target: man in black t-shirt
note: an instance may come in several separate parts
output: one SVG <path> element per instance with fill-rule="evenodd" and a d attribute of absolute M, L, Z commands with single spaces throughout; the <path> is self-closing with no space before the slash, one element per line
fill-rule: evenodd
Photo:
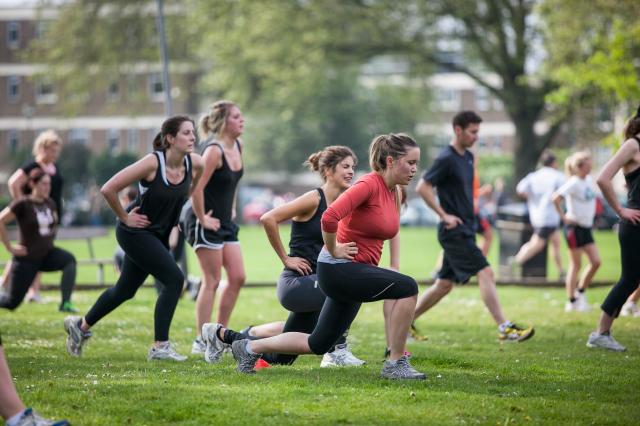
<path fill-rule="evenodd" d="M 486 306 L 498 326 L 500 340 L 523 341 L 534 335 L 533 327 L 519 327 L 504 317 L 497 295 L 493 272 L 485 257 L 477 246 L 475 240 L 475 219 L 473 201 L 474 157 L 469 150 L 477 140 L 481 119 L 474 111 L 462 111 L 453 118 L 454 139 L 440 154 L 430 169 L 425 173 L 416 190 L 425 201 L 442 219 L 438 227 L 438 239 L 444 250 L 443 262 L 435 284 L 420 297 L 416 306 L 414 320 L 436 304 L 453 289 L 453 282 L 466 283 L 473 275 L 477 275 L 481 295 Z M 433 189 L 437 187 L 438 203 Z"/>

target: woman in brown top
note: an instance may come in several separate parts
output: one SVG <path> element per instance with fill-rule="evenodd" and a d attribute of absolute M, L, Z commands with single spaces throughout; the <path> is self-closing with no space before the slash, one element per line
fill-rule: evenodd
<path fill-rule="evenodd" d="M 62 299 L 59 310 L 66 312 L 77 312 L 71 302 L 71 295 L 75 285 L 76 273 L 76 261 L 74 256 L 70 253 L 53 245 L 58 221 L 55 203 L 49 197 L 51 186 L 51 177 L 40 168 L 36 168 L 29 173 L 28 180 L 25 190 L 26 197 L 14 201 L 0 213 L 0 238 L 7 249 L 13 256 L 9 280 L 9 293 L 0 299 L 0 307 L 13 310 L 18 307 L 23 300 L 34 278 L 39 271 L 62 271 L 61 285 Z M 18 224 L 19 230 L 19 244 L 12 244 L 7 235 L 6 225 L 15 219 Z"/>

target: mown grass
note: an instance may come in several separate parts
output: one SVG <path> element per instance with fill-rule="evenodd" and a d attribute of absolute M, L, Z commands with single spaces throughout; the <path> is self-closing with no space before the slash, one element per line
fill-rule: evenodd
<path fill-rule="evenodd" d="M 401 229 L 401 271 L 418 279 L 427 279 L 431 276 L 440 248 L 437 240 L 435 228 L 419 228 L 409 227 Z M 263 282 L 274 283 L 281 269 L 282 265 L 269 244 L 264 232 L 260 226 L 242 226 L 240 236 L 248 282 Z M 594 280 L 616 281 L 619 276 L 619 252 L 617 235 L 610 231 L 596 231 L 595 238 L 603 261 L 602 266 Z M 112 258 L 116 244 L 114 233 L 112 230 L 107 236 L 94 239 L 93 246 L 96 258 Z M 89 259 L 86 241 L 60 241 L 56 243 L 74 253 L 78 259 Z M 96 266 L 79 266 L 78 271 L 78 283 L 96 283 Z M 189 273 L 199 275 L 198 264 L 193 251 L 187 245 L 187 252 L 189 256 Z M 497 234 L 489 256 L 489 260 L 497 272 L 498 256 Z M 548 274 L 549 279 L 557 279 L 558 274 L 549 249 Z M 115 271 L 108 266 L 105 270 L 106 283 L 114 283 L 117 277 Z M 59 273 L 44 274 L 44 283 L 58 283 Z M 283 241 L 288 241 L 290 228 L 282 225 L 281 230 Z M 0 244 L 0 259 L 8 259 L 8 254 Z M 567 261 L 566 246 L 563 239 L 564 264 L 566 269 Z M 385 248 L 382 264 L 388 266 L 388 255 Z"/>
<path fill-rule="evenodd" d="M 414 366 L 428 374 L 426 382 L 403 383 L 386 381 L 378 377 L 385 344 L 380 302 L 364 305 L 351 330 L 349 340 L 354 353 L 368 362 L 363 368 L 335 370 L 319 369 L 320 356 L 303 356 L 291 367 L 275 367 L 250 377 L 236 374 L 231 356 L 226 356 L 220 364 L 210 365 L 193 355 L 184 363 L 146 362 L 146 352 L 153 338 L 153 307 L 156 295 L 152 289 L 142 289 L 137 296 L 98 324 L 82 358 L 69 358 L 64 349 L 63 315 L 56 311 L 58 294 L 47 292 L 45 305 L 22 305 L 15 313 L 0 312 L 2 335 L 17 388 L 25 402 L 51 417 L 66 417 L 76 425 L 329 424 L 599 424 L 636 424 L 640 411 L 637 398 L 640 379 L 637 369 L 640 358 L 640 319 L 621 318 L 615 325 L 616 337 L 630 349 L 626 354 L 586 349 L 584 339 L 597 322 L 598 310 L 585 314 L 566 314 L 562 311 L 564 295 L 562 289 L 499 288 L 499 293 L 508 318 L 536 324 L 536 337 L 521 344 L 500 344 L 491 320 L 480 299 L 476 285 L 456 288 L 451 295 L 417 322 L 430 340 L 409 344 Z M 242 291 L 231 325 L 237 328 L 266 321 L 285 319 L 286 312 L 280 307 L 271 288 L 249 288 Z M 194 303 L 186 298 L 180 301 L 170 335 L 182 353 L 188 353 L 194 333 Z M 74 299 L 84 312 L 96 300 L 99 291 L 77 292 Z M 590 290 L 589 301 L 596 303 L 604 298 L 607 288 Z"/>

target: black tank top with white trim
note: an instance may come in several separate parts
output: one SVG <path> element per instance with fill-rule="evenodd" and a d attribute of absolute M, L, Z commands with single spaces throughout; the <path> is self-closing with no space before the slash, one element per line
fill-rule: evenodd
<path fill-rule="evenodd" d="M 167 240 L 172 229 L 178 222 L 179 217 L 183 204 L 187 201 L 192 178 L 192 167 L 190 155 L 185 156 L 184 162 L 185 172 L 183 180 L 177 184 L 170 183 L 166 176 L 166 160 L 164 151 L 153 151 L 159 164 L 154 179 L 150 181 L 141 180 L 138 184 L 139 194 L 133 202 L 125 210 L 129 212 L 136 207 L 140 207 L 138 213 L 147 216 L 151 224 L 145 228 L 131 228 L 118 220 L 118 226 L 133 232 L 147 231 L 153 233 L 163 241 Z"/>
<path fill-rule="evenodd" d="M 289 245 L 289 257 L 300 257 L 306 259 L 311 265 L 314 273 L 316 272 L 317 260 L 319 254 L 324 244 L 321 229 L 321 219 L 322 215 L 327 208 L 325 194 L 321 188 L 315 188 L 321 198 L 315 213 L 309 220 L 304 222 L 292 221 L 291 230 L 291 235 Z"/>
<path fill-rule="evenodd" d="M 624 176 L 628 188 L 627 203 L 627 207 L 633 209 L 640 209 L 640 167 L 632 172 Z M 638 142 L 640 148 L 640 138 L 634 135 L 634 139 Z"/>
<path fill-rule="evenodd" d="M 231 222 L 233 204 L 237 186 L 243 174 L 243 167 L 237 171 L 233 171 L 226 160 L 223 147 L 218 141 L 214 140 L 204 146 L 201 152 L 203 155 L 208 148 L 215 146 L 221 151 L 222 159 L 222 168 L 216 169 L 204 188 L 204 207 L 205 213 L 212 210 L 212 216 L 219 219 L 223 223 L 227 223 Z M 236 139 L 236 145 L 240 153 L 242 152 L 240 144 Z"/>

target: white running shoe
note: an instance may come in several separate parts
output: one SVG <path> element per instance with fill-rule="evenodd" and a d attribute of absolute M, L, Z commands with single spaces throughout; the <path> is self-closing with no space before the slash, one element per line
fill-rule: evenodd
<path fill-rule="evenodd" d="M 632 301 L 627 301 L 623 306 L 621 310 L 620 315 L 623 316 L 640 317 L 640 309 L 636 303 Z"/>
<path fill-rule="evenodd" d="M 216 323 L 205 323 L 202 327 L 202 339 L 205 345 L 204 358 L 207 363 L 218 363 L 222 358 L 224 352 L 230 345 L 224 343 L 218 336 L 218 331 L 223 325 Z"/>
<path fill-rule="evenodd" d="M 80 326 L 82 319 L 80 316 L 67 316 L 64 320 L 64 328 L 68 335 L 66 342 L 66 348 L 68 353 L 72 356 L 79 357 L 82 353 L 82 349 L 87 340 L 92 336 L 92 332 L 90 331 L 85 332 L 81 330 Z"/>
<path fill-rule="evenodd" d="M 581 312 L 588 312 L 592 309 L 587 300 L 584 292 L 576 292 L 576 311 Z"/>
<path fill-rule="evenodd" d="M 348 348 L 347 343 L 336 345 L 334 351 L 330 352 L 324 354 L 320 366 L 321 368 L 334 367 L 361 366 L 365 364 L 365 361 L 359 359 L 352 354 Z"/>
<path fill-rule="evenodd" d="M 567 312 L 576 312 L 578 311 L 577 302 L 578 301 L 574 302 L 568 301 L 565 304 L 564 311 Z"/>
<path fill-rule="evenodd" d="M 157 346 L 152 346 L 149 350 L 147 359 L 148 361 L 157 360 L 163 360 L 184 361 L 188 358 L 177 353 L 170 342 L 164 342 Z"/>
<path fill-rule="evenodd" d="M 31 408 L 26 408 L 16 424 L 18 426 L 68 426 L 71 424 L 66 420 L 62 420 L 54 421 L 46 419 L 42 417 L 38 414 Z"/>
<path fill-rule="evenodd" d="M 587 341 L 586 346 L 590 348 L 601 348 L 613 351 L 620 352 L 626 351 L 626 348 L 623 346 L 612 337 L 610 333 L 604 334 L 600 334 L 596 332 L 592 332 L 589 336 Z"/>
<path fill-rule="evenodd" d="M 206 348 L 206 344 L 202 338 L 198 337 L 193 341 L 192 345 L 191 354 L 198 355 L 203 355 L 205 352 Z"/>

